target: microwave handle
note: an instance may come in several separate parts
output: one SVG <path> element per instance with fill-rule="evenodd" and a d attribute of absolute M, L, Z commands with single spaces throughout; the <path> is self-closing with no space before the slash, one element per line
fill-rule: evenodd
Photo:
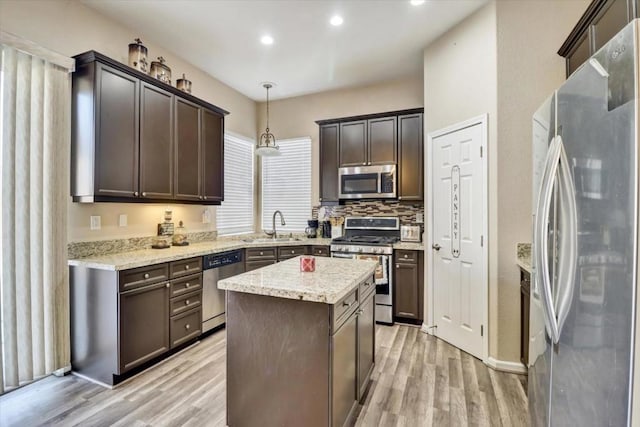
<path fill-rule="evenodd" d="M 380 194 L 382 189 L 381 185 L 382 177 L 382 173 L 378 173 L 377 186 L 377 193 Z"/>

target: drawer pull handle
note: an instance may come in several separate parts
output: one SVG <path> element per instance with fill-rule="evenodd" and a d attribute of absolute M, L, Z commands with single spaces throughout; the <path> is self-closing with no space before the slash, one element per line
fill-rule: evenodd
<path fill-rule="evenodd" d="M 405 259 L 409 257 L 408 256 L 407 254 L 404 254 L 404 257 Z"/>
<path fill-rule="evenodd" d="M 143 277 L 145 278 L 143 279 L 148 279 L 150 277 L 149 273 L 145 273 Z"/>
<path fill-rule="evenodd" d="M 186 330 L 190 329 L 190 325 L 188 324 L 186 324 L 185 327 Z"/>
<path fill-rule="evenodd" d="M 189 288 L 190 287 L 190 283 L 186 283 L 185 286 L 185 288 Z"/>
<path fill-rule="evenodd" d="M 365 282 L 365 286 L 369 286 L 373 283 L 368 282 Z"/>
<path fill-rule="evenodd" d="M 187 301 L 186 299 L 185 304 L 187 307 L 190 303 L 190 301 L 188 300 Z"/>
<path fill-rule="evenodd" d="M 396 264 L 396 268 L 400 268 L 400 265 L 398 264 Z"/>
<path fill-rule="evenodd" d="M 296 251 L 292 250 L 291 253 L 294 254 L 295 252 Z"/>
<path fill-rule="evenodd" d="M 344 301 L 343 304 L 343 306 L 348 307 L 350 307 L 355 301 L 350 302 Z"/>
<path fill-rule="evenodd" d="M 361 315 L 365 312 L 361 309 L 357 311 L 356 313 L 357 315 Z"/>
<path fill-rule="evenodd" d="M 260 254 L 261 255 L 265 254 L 261 251 Z"/>
<path fill-rule="evenodd" d="M 187 265 L 189 264 L 185 265 L 185 270 L 189 270 L 189 265 Z"/>

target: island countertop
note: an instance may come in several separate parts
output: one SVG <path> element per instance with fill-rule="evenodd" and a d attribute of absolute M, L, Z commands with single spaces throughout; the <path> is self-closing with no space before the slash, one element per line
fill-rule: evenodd
<path fill-rule="evenodd" d="M 357 260 L 334 258 L 316 257 L 316 272 L 300 272 L 300 256 L 285 261 L 218 281 L 218 288 L 238 292 L 298 300 L 331 304 L 336 303 L 374 273 L 377 265 L 376 261 Z"/>

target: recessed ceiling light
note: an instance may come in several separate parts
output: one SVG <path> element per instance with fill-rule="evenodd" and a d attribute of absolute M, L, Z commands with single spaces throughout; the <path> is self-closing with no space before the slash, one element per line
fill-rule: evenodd
<path fill-rule="evenodd" d="M 272 37 L 268 35 L 264 35 L 260 40 L 262 44 L 266 45 L 270 45 L 273 44 L 274 40 Z"/>
<path fill-rule="evenodd" d="M 425 3 L 425 0 L 410 0 L 410 4 L 414 6 L 417 6 L 422 4 Z"/>
<path fill-rule="evenodd" d="M 342 17 L 338 15 L 334 15 L 330 20 L 330 24 L 334 26 L 339 26 L 343 24 L 343 19 Z"/>

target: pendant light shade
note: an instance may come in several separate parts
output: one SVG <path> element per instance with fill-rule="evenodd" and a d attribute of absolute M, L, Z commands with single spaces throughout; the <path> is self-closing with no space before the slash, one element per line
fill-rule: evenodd
<path fill-rule="evenodd" d="M 267 92 L 266 119 L 267 117 L 265 132 L 261 134 L 255 151 L 257 156 L 273 156 L 280 155 L 279 147 L 276 143 L 275 136 L 270 132 L 269 125 L 269 89 L 274 86 L 270 83 L 264 83 L 263 86 Z"/>

